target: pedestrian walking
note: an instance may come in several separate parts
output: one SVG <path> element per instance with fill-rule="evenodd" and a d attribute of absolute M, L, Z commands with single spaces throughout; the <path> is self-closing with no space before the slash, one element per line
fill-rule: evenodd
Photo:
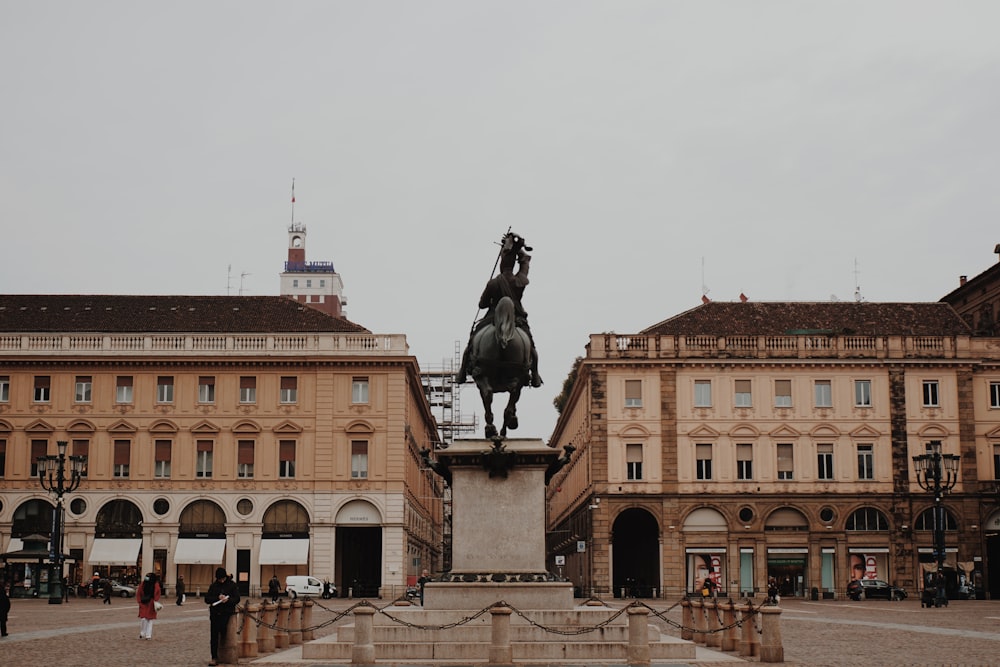
<path fill-rule="evenodd" d="M 181 606 L 185 602 L 186 598 L 185 594 L 186 590 L 185 583 L 183 575 L 179 575 L 175 586 L 176 600 L 176 605 Z"/>
<path fill-rule="evenodd" d="M 103 604 L 111 605 L 112 585 L 110 580 L 106 579 L 101 582 L 102 588 L 102 592 Z"/>
<path fill-rule="evenodd" d="M 149 572 L 144 578 L 137 591 L 136 598 L 139 604 L 139 612 L 140 624 L 139 639 L 152 640 L 153 623 L 157 617 L 157 610 L 163 606 L 159 602 L 161 591 L 157 575 Z"/>
<path fill-rule="evenodd" d="M 240 599 L 239 591 L 237 585 L 227 574 L 225 568 L 219 567 L 215 573 L 216 579 L 209 587 L 205 597 L 206 604 L 210 605 L 210 638 L 211 660 L 208 664 L 212 666 L 218 665 L 220 643 L 225 641 L 227 628 L 230 618 L 235 612 Z"/>
<path fill-rule="evenodd" d="M 8 585 L 6 581 L 0 582 L 0 636 L 4 637 L 8 636 L 7 622 L 11 604 L 8 592 Z"/>
<path fill-rule="evenodd" d="M 280 583 L 276 575 L 272 575 L 272 577 L 269 582 L 268 589 L 268 594 L 270 595 L 272 603 L 276 603 L 280 594 Z"/>

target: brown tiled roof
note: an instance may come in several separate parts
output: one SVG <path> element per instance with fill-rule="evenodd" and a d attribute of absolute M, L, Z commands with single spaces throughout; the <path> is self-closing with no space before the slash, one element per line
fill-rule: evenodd
<path fill-rule="evenodd" d="M 786 335 L 812 333 L 824 333 L 850 335 L 905 335 L 928 336 L 967 335 L 972 334 L 967 325 L 951 306 L 945 303 L 789 302 L 709 302 L 647 328 L 640 333 L 663 335 Z"/>
<path fill-rule="evenodd" d="M 344 318 L 333 317 L 286 297 L 272 296 L 185 296 L 95 295 L 0 295 L 0 332 L 75 332 L 140 333 L 211 332 L 215 333 L 370 332 L 365 328 Z"/>

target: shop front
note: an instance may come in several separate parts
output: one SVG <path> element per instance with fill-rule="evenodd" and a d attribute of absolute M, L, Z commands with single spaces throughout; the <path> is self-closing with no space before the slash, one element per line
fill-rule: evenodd
<path fill-rule="evenodd" d="M 808 547 L 768 547 L 767 552 L 767 566 L 768 582 L 774 582 L 780 595 L 784 597 L 806 597 Z"/>

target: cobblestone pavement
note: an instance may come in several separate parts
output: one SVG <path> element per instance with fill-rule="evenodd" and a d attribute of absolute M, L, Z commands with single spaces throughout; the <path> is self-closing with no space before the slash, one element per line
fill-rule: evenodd
<path fill-rule="evenodd" d="M 1000 601 L 954 601 L 945 609 L 921 609 L 918 599 L 896 603 L 873 601 L 821 601 L 783 600 L 781 623 L 785 658 L 787 666 L 869 667 L 885 665 L 939 666 L 944 665 L 986 666 L 1000 664 Z M 96 600 L 72 598 L 66 605 L 49 605 L 46 600 L 13 600 L 9 623 L 10 636 L 0 639 L 0 666 L 50 664 L 73 667 L 192 667 L 208 663 L 208 611 L 197 598 L 179 608 L 168 601 L 155 624 L 152 641 L 139 640 L 136 600 L 115 598 L 110 607 Z M 301 650 L 297 647 L 252 661 L 243 659 L 242 664 L 255 664 L 259 667 L 321 667 L 330 661 L 300 661 Z M 699 647 L 697 660 L 686 663 L 700 667 L 733 667 L 741 660 Z M 313 611 L 313 622 L 319 626 L 334 615 L 318 606 Z M 346 609 L 352 601 L 340 600 L 320 603 L 330 609 Z M 667 610 L 667 601 L 646 601 L 653 609 Z M 680 623 L 680 608 L 668 612 L 667 617 Z M 333 631 L 333 625 L 317 630 L 317 638 Z"/>

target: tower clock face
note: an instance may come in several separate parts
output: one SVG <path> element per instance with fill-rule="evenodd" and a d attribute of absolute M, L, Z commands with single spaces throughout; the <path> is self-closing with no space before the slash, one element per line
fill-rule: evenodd
<path fill-rule="evenodd" d="M 292 247 L 297 248 L 301 248 L 303 245 L 303 241 L 302 237 L 298 236 L 294 236 L 292 239 Z"/>

